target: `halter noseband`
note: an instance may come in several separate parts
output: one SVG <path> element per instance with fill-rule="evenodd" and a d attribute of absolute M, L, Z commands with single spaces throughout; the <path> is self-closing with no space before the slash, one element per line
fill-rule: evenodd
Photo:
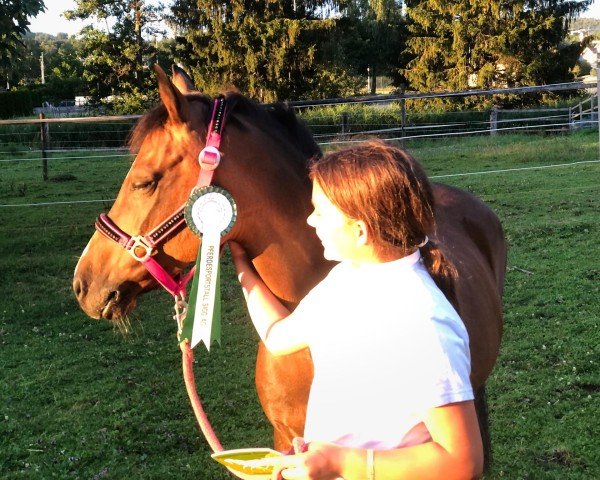
<path fill-rule="evenodd" d="M 186 286 L 193 275 L 193 269 L 177 281 L 152 257 L 158 245 L 179 231 L 186 224 L 183 205 L 147 235 L 130 235 L 117 226 L 107 214 L 101 213 L 95 223 L 96 230 L 107 238 L 119 244 L 137 261 L 141 263 L 155 279 L 161 285 L 173 296 L 177 299 L 184 299 Z M 214 171 L 218 167 L 221 157 L 220 150 L 221 134 L 226 116 L 226 105 L 225 98 L 221 96 L 214 100 L 213 104 L 212 113 L 205 145 L 198 157 L 200 172 L 196 186 L 198 187 L 210 185 Z"/>

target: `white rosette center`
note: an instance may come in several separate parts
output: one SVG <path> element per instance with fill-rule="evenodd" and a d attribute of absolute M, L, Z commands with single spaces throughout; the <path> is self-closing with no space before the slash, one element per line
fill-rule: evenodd
<path fill-rule="evenodd" d="M 202 234 L 206 234 L 207 231 L 220 233 L 224 230 L 228 228 L 234 215 L 232 204 L 226 196 L 219 192 L 209 192 L 199 197 L 193 204 L 191 210 L 191 215 L 193 222 L 196 227 Z"/>

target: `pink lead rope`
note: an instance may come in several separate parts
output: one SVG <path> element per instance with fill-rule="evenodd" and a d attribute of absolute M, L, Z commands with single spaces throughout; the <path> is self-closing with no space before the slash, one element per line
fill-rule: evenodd
<path fill-rule="evenodd" d="M 152 256 L 156 246 L 185 225 L 184 211 L 183 206 L 145 236 L 139 235 L 132 236 L 122 230 L 104 213 L 100 214 L 95 223 L 96 230 L 104 236 L 120 245 L 137 261 L 141 263 L 158 283 L 175 298 L 175 315 L 178 325 L 179 335 L 187 306 L 185 300 L 186 286 L 194 274 L 195 266 L 177 282 Z M 196 187 L 207 186 L 211 184 L 214 171 L 219 165 L 221 158 L 220 150 L 221 134 L 226 116 L 225 99 L 221 96 L 214 100 L 211 119 L 208 130 L 206 143 L 198 157 L 200 171 Z M 197 395 L 193 367 L 193 353 L 188 341 L 184 340 L 179 344 L 182 352 L 182 362 L 183 374 L 187 392 L 200 428 L 211 448 L 216 453 L 224 450 L 214 431 Z"/>
<path fill-rule="evenodd" d="M 193 368 L 193 351 L 190 347 L 189 341 L 185 340 L 180 343 L 180 348 L 182 352 L 182 363 L 183 375 L 187 393 L 199 426 L 209 445 L 213 452 L 222 452 L 224 449 L 217 436 L 203 408 L 197 393 Z"/>
<path fill-rule="evenodd" d="M 211 121 L 209 125 L 206 143 L 204 148 L 199 154 L 198 159 L 201 169 L 196 187 L 201 187 L 210 185 L 214 171 L 219 165 L 221 158 L 220 150 L 221 134 L 224 125 L 225 115 L 225 101 L 222 96 L 214 100 Z M 182 363 L 183 375 L 187 393 L 199 426 L 204 436 L 213 452 L 220 452 L 224 450 L 203 408 L 197 393 L 193 368 L 193 351 L 188 340 L 180 341 L 180 348 L 182 352 Z M 176 300 L 176 311 L 177 309 L 177 298 Z"/>

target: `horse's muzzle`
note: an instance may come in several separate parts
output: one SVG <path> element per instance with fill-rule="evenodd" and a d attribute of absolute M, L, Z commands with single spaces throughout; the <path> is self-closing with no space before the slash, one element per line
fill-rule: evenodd
<path fill-rule="evenodd" d="M 76 298 L 82 310 L 90 317 L 96 319 L 103 319 L 115 321 L 119 321 L 135 308 L 137 295 L 126 285 L 121 285 L 115 288 L 102 288 L 97 291 L 83 279 L 76 275 L 73 281 L 73 290 Z"/>

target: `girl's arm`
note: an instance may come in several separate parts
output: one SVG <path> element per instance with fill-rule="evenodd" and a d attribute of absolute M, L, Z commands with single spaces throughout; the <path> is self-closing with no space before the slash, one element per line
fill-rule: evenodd
<path fill-rule="evenodd" d="M 278 355 L 289 354 L 307 347 L 304 337 L 304 330 L 301 320 L 287 309 L 270 290 L 262 280 L 254 268 L 243 248 L 237 243 L 230 241 L 229 245 L 232 257 L 245 298 L 251 319 L 261 339 L 271 354 Z"/>
<path fill-rule="evenodd" d="M 447 405 L 430 409 L 425 419 L 425 423 L 434 441 L 423 444 L 404 448 L 374 451 L 371 464 L 367 450 L 344 447 L 330 443 L 310 442 L 307 453 L 290 457 L 278 457 L 273 461 L 278 462 L 275 469 L 286 468 L 282 472 L 283 478 L 293 478 L 333 480 L 340 477 L 346 480 L 371 480 L 426 479 L 463 480 L 481 477 L 483 469 L 483 452 L 481 438 L 473 401 L 467 401 Z"/>

